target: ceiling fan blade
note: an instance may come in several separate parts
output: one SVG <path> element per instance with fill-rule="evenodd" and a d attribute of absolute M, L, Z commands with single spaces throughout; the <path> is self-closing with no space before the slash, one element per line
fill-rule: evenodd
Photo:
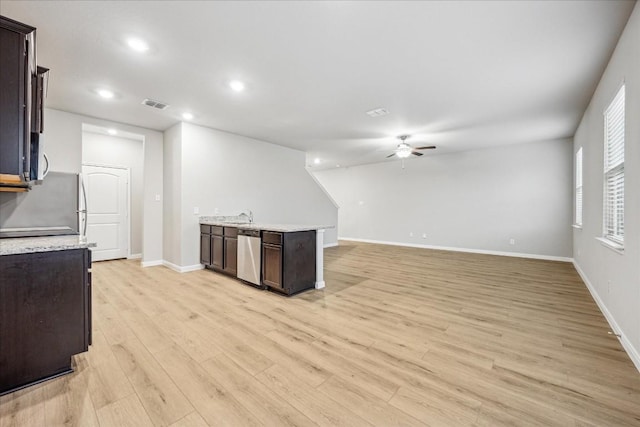
<path fill-rule="evenodd" d="M 385 157 L 388 158 L 389 158 L 396 155 L 396 153 L 393 153 L 387 156 Z"/>
<path fill-rule="evenodd" d="M 424 153 L 420 153 L 414 150 L 415 151 L 410 152 L 414 155 L 418 156 L 422 156 L 423 154 Z"/>
<path fill-rule="evenodd" d="M 434 149 L 437 147 L 432 145 L 433 146 L 428 146 L 416 147 L 415 149 L 419 150 L 430 149 Z"/>

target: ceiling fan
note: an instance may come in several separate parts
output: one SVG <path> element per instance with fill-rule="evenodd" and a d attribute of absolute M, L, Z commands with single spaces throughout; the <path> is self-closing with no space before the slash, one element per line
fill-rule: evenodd
<path fill-rule="evenodd" d="M 412 147 L 405 141 L 412 135 L 401 135 L 397 137 L 402 141 L 398 145 L 394 152 L 386 157 L 388 158 L 396 156 L 402 159 L 407 158 L 411 155 L 421 156 L 424 155 L 416 150 L 436 149 L 436 146 L 432 146 Z"/>

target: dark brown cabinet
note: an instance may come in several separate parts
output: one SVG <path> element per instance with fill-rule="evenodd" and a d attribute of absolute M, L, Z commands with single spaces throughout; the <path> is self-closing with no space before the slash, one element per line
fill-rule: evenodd
<path fill-rule="evenodd" d="M 237 272 L 237 227 L 228 227 L 205 225 L 200 225 L 200 263 L 217 271 L 226 273 L 235 276 Z"/>
<path fill-rule="evenodd" d="M 205 265 L 205 267 L 210 267 L 219 270 L 223 270 L 224 254 L 224 231 L 223 227 L 206 225 L 200 225 L 200 263 Z"/>
<path fill-rule="evenodd" d="M 212 260 L 211 264 L 213 268 L 220 271 L 223 270 L 224 260 L 224 239 L 223 235 L 211 235 L 212 246 Z"/>
<path fill-rule="evenodd" d="M 262 284 L 274 290 L 290 295 L 315 286 L 316 270 L 316 231 L 288 232 L 282 233 L 280 232 L 264 231 L 262 235 Z"/>
<path fill-rule="evenodd" d="M 282 282 L 282 246 L 270 244 L 262 244 L 262 266 L 263 284 L 270 287 L 281 289 L 283 289 Z"/>
<path fill-rule="evenodd" d="M 211 225 L 200 225 L 200 264 L 211 265 Z"/>
<path fill-rule="evenodd" d="M 88 249 L 70 250 L 0 256 L 0 362 L 0 395 L 71 371 L 71 356 L 86 351 L 91 343 L 91 306 L 90 253 Z"/>
<path fill-rule="evenodd" d="M 235 276 L 237 273 L 237 248 L 238 244 L 237 235 L 237 228 L 233 227 L 224 227 L 224 243 L 223 270 L 224 272 Z"/>
<path fill-rule="evenodd" d="M 43 128 L 43 103 L 48 69 L 35 66 L 35 28 L 25 24 L 0 16 L 0 118 L 0 173 L 0 191 L 22 191 L 27 190 L 30 180 L 37 179 L 37 172 L 39 155 L 38 136 Z M 32 144 L 33 139 L 36 143 Z"/>

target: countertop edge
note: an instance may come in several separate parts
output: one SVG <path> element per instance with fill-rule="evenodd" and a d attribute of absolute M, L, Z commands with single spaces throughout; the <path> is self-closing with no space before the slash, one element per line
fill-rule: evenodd
<path fill-rule="evenodd" d="M 96 247 L 96 243 L 88 242 L 82 242 L 78 236 L 49 236 L 47 237 L 9 238 L 0 239 L 0 256 L 9 255 L 50 252 L 79 249 L 86 249 Z"/>
<path fill-rule="evenodd" d="M 250 223 L 232 223 L 217 221 L 212 221 L 204 219 L 200 219 L 199 224 L 202 225 L 210 225 L 246 229 L 266 231 L 289 232 L 320 230 L 331 229 L 336 227 L 333 225 L 314 225 L 292 224 L 272 224 Z"/>

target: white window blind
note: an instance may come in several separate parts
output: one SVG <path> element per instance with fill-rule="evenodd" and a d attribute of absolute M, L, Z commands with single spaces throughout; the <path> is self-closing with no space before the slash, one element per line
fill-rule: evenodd
<path fill-rule="evenodd" d="M 605 112 L 605 123 L 604 190 L 604 212 L 603 237 L 620 245 L 624 244 L 624 159 L 625 107 L 625 86 L 623 85 Z"/>
<path fill-rule="evenodd" d="M 583 166 L 582 165 L 582 147 L 576 152 L 575 167 L 575 224 L 581 226 L 583 222 L 583 215 L 582 208 L 583 204 L 582 175 Z"/>

